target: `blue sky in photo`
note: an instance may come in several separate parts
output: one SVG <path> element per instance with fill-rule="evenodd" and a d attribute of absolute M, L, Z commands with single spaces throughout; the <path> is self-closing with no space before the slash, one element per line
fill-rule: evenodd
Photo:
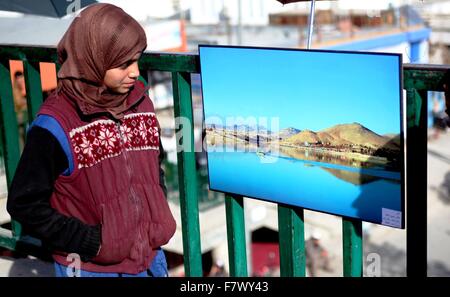
<path fill-rule="evenodd" d="M 400 97 L 399 56 L 392 55 L 323 52 L 216 47 L 200 47 L 200 56 L 205 116 L 208 123 L 208 117 L 219 117 L 223 119 L 230 117 L 279 117 L 279 129 L 290 127 L 319 131 L 340 124 L 357 122 L 381 135 L 389 133 L 400 133 Z"/>

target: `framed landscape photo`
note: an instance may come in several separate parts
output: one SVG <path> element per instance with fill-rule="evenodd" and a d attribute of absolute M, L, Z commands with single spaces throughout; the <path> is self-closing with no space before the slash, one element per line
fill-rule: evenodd
<path fill-rule="evenodd" d="M 386 53 L 313 50 L 201 45 L 199 49 L 203 98 L 205 138 L 204 143 L 207 152 L 209 184 L 211 190 L 285 204 L 398 228 L 404 228 L 404 150 L 402 99 L 402 60 L 400 54 Z"/>

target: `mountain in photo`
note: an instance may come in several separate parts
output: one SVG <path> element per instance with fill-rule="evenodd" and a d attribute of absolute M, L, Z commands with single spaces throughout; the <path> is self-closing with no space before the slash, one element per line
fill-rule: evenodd
<path fill-rule="evenodd" d="M 339 124 L 329 128 L 316 132 L 309 130 L 304 130 L 284 140 L 286 144 L 299 146 L 312 145 L 318 145 L 328 147 L 353 146 L 359 146 L 374 149 L 382 148 L 392 150 L 399 150 L 400 148 L 399 136 L 392 134 L 382 136 L 374 132 L 358 123 L 353 123 L 349 124 Z"/>
<path fill-rule="evenodd" d="M 301 132 L 301 130 L 291 127 L 289 127 L 281 130 L 271 135 L 273 140 L 283 140 L 295 135 Z"/>

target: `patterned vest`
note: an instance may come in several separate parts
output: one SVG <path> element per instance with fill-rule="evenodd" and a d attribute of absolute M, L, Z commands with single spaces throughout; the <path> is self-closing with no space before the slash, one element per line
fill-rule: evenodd
<path fill-rule="evenodd" d="M 129 110 L 122 121 L 114 121 L 105 116 L 87 116 L 82 114 L 76 103 L 62 94 L 55 94 L 45 100 L 38 115 L 47 115 L 56 119 L 63 129 L 67 137 L 73 158 L 73 172 L 69 175 L 60 175 L 56 181 L 51 199 L 51 206 L 64 215 L 77 218 L 87 224 L 102 224 L 102 246 L 99 255 L 90 262 L 82 263 L 81 269 L 96 272 L 112 272 L 136 274 L 147 269 L 156 253 L 157 248 L 167 243 L 174 233 L 176 225 L 161 187 L 159 177 L 159 127 L 151 100 L 145 95 Z M 65 253 L 55 252 L 53 256 L 58 263 L 69 266 Z"/>

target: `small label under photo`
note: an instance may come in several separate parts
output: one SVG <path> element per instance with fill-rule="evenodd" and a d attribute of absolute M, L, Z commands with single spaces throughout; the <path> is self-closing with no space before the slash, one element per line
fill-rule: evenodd
<path fill-rule="evenodd" d="M 401 211 L 391 210 L 393 209 L 382 208 L 382 225 L 390 226 L 394 227 L 401 228 L 402 218 L 402 213 Z"/>

